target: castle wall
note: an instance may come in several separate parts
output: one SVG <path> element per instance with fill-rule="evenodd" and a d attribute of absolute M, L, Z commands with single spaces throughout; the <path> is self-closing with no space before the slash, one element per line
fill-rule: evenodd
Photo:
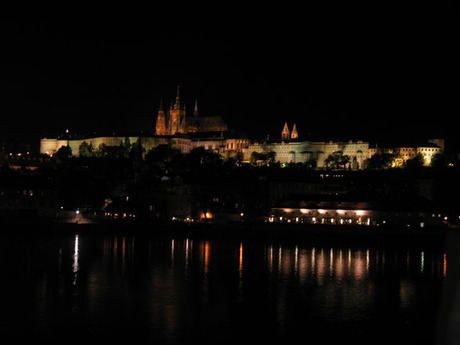
<path fill-rule="evenodd" d="M 54 154 L 58 151 L 60 147 L 65 146 L 67 146 L 69 141 L 67 140 L 60 140 L 55 138 L 53 139 L 42 138 L 40 142 L 40 153 L 43 154 L 53 155 Z"/>
<path fill-rule="evenodd" d="M 301 142 L 284 142 L 278 143 L 251 144 L 244 152 L 244 160 L 249 162 L 252 152 L 262 153 L 275 152 L 275 160 L 281 163 L 306 163 L 311 160 L 315 160 L 318 168 L 326 167 L 325 160 L 332 154 L 339 151 L 344 155 L 350 156 L 352 162 L 356 157 L 357 168 L 362 169 L 364 160 L 368 157 L 369 143 L 360 141 L 356 142 L 311 142 L 307 141 Z"/>

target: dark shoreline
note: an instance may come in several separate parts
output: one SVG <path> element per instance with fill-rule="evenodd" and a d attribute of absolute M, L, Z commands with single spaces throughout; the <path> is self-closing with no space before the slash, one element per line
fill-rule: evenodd
<path fill-rule="evenodd" d="M 42 221 L 29 223 L 11 222 L 1 222 L 3 229 L 3 233 L 13 234 L 18 233 L 34 235 L 53 235 L 77 233 L 84 235 L 134 235 L 143 237 L 156 236 L 182 236 L 204 240 L 211 239 L 244 240 L 273 240 L 277 241 L 317 243 L 398 246 L 429 246 L 444 247 L 450 233 L 458 233 L 460 229 L 444 227 L 430 228 L 422 228 L 399 226 L 385 226 L 375 227 L 371 226 L 295 224 L 269 223 L 232 223 L 224 224 L 202 223 L 177 223 L 173 222 L 161 223 L 121 222 L 85 224 L 59 223 Z"/>

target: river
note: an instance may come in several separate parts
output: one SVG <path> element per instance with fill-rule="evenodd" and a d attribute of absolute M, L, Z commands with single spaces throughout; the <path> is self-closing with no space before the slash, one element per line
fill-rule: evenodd
<path fill-rule="evenodd" d="M 316 241 L 264 237 L 206 236 L 189 233 L 162 232 L 158 234 L 110 231 L 97 232 L 81 231 L 76 227 L 72 231 L 54 232 L 26 231 L 8 232 L 0 238 L 1 306 L 0 330 L 3 341 L 37 341 L 55 344 L 82 343 L 90 341 L 168 344 L 232 344 L 240 342 L 263 344 L 435 344 L 443 291 L 449 272 L 449 256 L 444 247 L 430 243 L 413 245 Z"/>

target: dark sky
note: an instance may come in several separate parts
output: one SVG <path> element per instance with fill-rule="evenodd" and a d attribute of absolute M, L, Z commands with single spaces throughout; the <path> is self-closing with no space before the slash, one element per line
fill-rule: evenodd
<path fill-rule="evenodd" d="M 336 138 L 381 141 L 406 138 L 455 137 L 452 120 L 458 117 L 458 109 L 452 101 L 457 92 L 458 76 L 456 53 L 458 25 L 450 13 L 427 8 L 422 10 L 386 11 L 371 9 L 364 11 L 293 11 L 276 16 L 276 10 L 269 16 L 210 16 L 204 19 L 192 16 L 173 21 L 170 16 L 152 15 L 151 19 L 105 19 L 19 20 L 0 23 L 3 60 L 0 79 L 2 121 L 0 139 L 8 144 L 20 142 L 30 143 L 34 149 L 43 136 L 53 137 L 67 130 L 80 134 L 105 131 L 136 130 L 153 131 L 160 98 L 167 104 L 174 98 L 177 85 L 181 85 L 183 98 L 191 109 L 197 97 L 202 116 L 222 115 L 230 127 L 244 130 L 254 137 L 279 137 L 284 122 L 296 123 L 301 136 L 315 138 Z"/>

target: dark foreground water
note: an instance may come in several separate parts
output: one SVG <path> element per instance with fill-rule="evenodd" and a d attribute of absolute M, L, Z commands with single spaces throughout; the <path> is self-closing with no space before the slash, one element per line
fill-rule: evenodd
<path fill-rule="evenodd" d="M 449 258 L 442 246 L 424 245 L 397 245 L 390 243 L 357 244 L 353 243 L 332 244 L 327 241 L 263 238 L 214 237 L 180 233 L 149 235 L 124 232 L 80 232 L 76 230 L 50 233 L 10 232 L 0 238 L 0 341 L 42 341 L 46 344 L 60 344 L 93 342 L 116 343 L 184 344 L 232 344 L 236 343 L 281 344 L 434 344 L 442 292 L 448 274 Z"/>

